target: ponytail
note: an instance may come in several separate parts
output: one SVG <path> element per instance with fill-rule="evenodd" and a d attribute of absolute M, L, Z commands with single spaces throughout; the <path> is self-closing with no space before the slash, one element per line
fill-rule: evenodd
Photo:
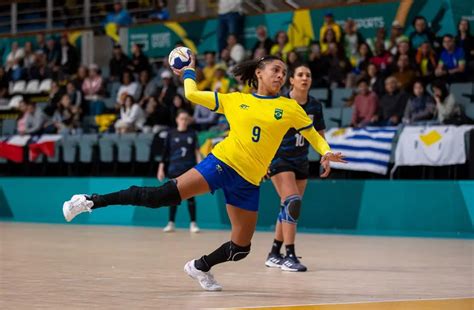
<path fill-rule="evenodd" d="M 240 77 L 240 80 L 245 84 L 256 89 L 258 86 L 258 81 L 257 77 L 255 73 L 256 69 L 260 68 L 261 69 L 268 63 L 275 60 L 282 60 L 279 57 L 270 55 L 271 56 L 265 56 L 257 60 L 248 60 L 236 65 L 232 71 L 232 74 L 236 77 Z"/>

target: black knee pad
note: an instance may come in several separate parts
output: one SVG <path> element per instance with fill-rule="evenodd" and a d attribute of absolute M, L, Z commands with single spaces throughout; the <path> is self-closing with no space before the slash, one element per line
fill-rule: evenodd
<path fill-rule="evenodd" d="M 237 245 L 231 241 L 229 241 L 228 244 L 226 254 L 228 258 L 226 259 L 229 261 L 238 261 L 244 259 L 250 252 L 251 245 L 249 244 L 248 246 L 242 247 L 238 245 Z"/>
<path fill-rule="evenodd" d="M 301 197 L 298 195 L 293 195 L 286 198 L 283 204 L 282 210 L 282 214 L 283 216 L 282 220 L 289 223 L 296 223 L 300 215 L 301 208 L 302 202 Z"/>
<path fill-rule="evenodd" d="M 152 208 L 156 208 L 164 206 L 175 206 L 180 204 L 181 198 L 177 187 L 175 181 L 169 181 L 161 186 L 157 187 L 142 187 L 132 186 L 128 189 L 120 192 L 121 196 L 121 200 L 126 204 L 127 203 L 135 205 L 139 205 L 148 207 Z"/>

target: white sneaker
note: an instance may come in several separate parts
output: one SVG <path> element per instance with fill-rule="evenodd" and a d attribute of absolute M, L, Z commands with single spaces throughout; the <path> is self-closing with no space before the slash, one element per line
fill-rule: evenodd
<path fill-rule="evenodd" d="M 163 230 L 163 232 L 174 232 L 175 230 L 175 223 L 170 221 L 170 223 L 169 221 L 167 225 Z"/>
<path fill-rule="evenodd" d="M 89 200 L 87 200 L 85 195 L 83 194 L 79 194 L 77 195 L 73 195 L 71 199 L 68 201 L 64 202 L 63 207 L 63 214 L 67 222 L 69 222 L 75 217 L 79 214 L 85 212 L 92 212 L 91 207 L 92 209 L 93 203 L 93 202 Z"/>
<path fill-rule="evenodd" d="M 198 280 L 199 283 L 204 290 L 211 291 L 220 291 L 222 290 L 222 286 L 216 282 L 216 281 L 213 276 L 210 272 L 205 272 L 198 270 L 195 266 L 195 260 L 190 260 L 192 261 L 187 262 L 184 267 L 184 271 L 192 278 Z"/>
<path fill-rule="evenodd" d="M 196 222 L 191 222 L 190 224 L 190 228 L 189 228 L 191 233 L 198 233 L 200 232 L 200 228 L 197 226 Z"/>

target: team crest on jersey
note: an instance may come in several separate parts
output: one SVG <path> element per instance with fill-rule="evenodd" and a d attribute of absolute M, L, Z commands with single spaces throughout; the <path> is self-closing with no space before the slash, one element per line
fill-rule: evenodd
<path fill-rule="evenodd" d="M 241 104 L 240 107 L 242 109 L 246 110 L 250 107 L 249 106 L 245 104 Z"/>
<path fill-rule="evenodd" d="M 276 120 L 280 120 L 281 119 L 283 114 L 283 110 L 278 108 L 276 108 L 275 111 L 274 116 Z"/>

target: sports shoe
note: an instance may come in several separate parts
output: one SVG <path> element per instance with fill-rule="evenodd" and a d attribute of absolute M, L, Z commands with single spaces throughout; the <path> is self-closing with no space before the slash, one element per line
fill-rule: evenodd
<path fill-rule="evenodd" d="M 163 232 L 174 232 L 175 230 L 175 223 L 170 221 L 171 222 L 168 222 L 167 226 L 163 228 Z"/>
<path fill-rule="evenodd" d="M 85 212 L 92 212 L 91 208 L 95 204 L 90 200 L 88 200 L 86 195 L 82 194 L 77 194 L 79 195 L 73 195 L 71 199 L 68 201 L 64 202 L 63 207 L 63 214 L 67 222 L 69 222 L 75 217 L 79 214 Z"/>
<path fill-rule="evenodd" d="M 198 233 L 200 232 L 200 228 L 197 226 L 196 222 L 191 222 L 190 224 L 190 228 L 189 228 L 191 233 Z"/>
<path fill-rule="evenodd" d="M 284 271 L 299 272 L 303 272 L 307 271 L 307 267 L 300 263 L 300 262 L 297 257 L 293 256 L 286 256 L 283 260 L 282 264 L 281 265 L 281 269 Z"/>
<path fill-rule="evenodd" d="M 190 260 L 192 261 L 187 262 L 184 267 L 184 271 L 192 278 L 198 280 L 199 283 L 204 290 L 211 291 L 220 291 L 222 290 L 222 286 L 216 282 L 216 281 L 213 276 L 210 272 L 204 272 L 200 270 L 198 270 L 195 266 L 195 260 Z"/>
<path fill-rule="evenodd" d="M 282 263 L 284 259 L 282 255 L 283 254 L 277 253 L 279 254 L 269 253 L 267 259 L 265 263 L 266 266 L 272 268 L 280 268 Z"/>

